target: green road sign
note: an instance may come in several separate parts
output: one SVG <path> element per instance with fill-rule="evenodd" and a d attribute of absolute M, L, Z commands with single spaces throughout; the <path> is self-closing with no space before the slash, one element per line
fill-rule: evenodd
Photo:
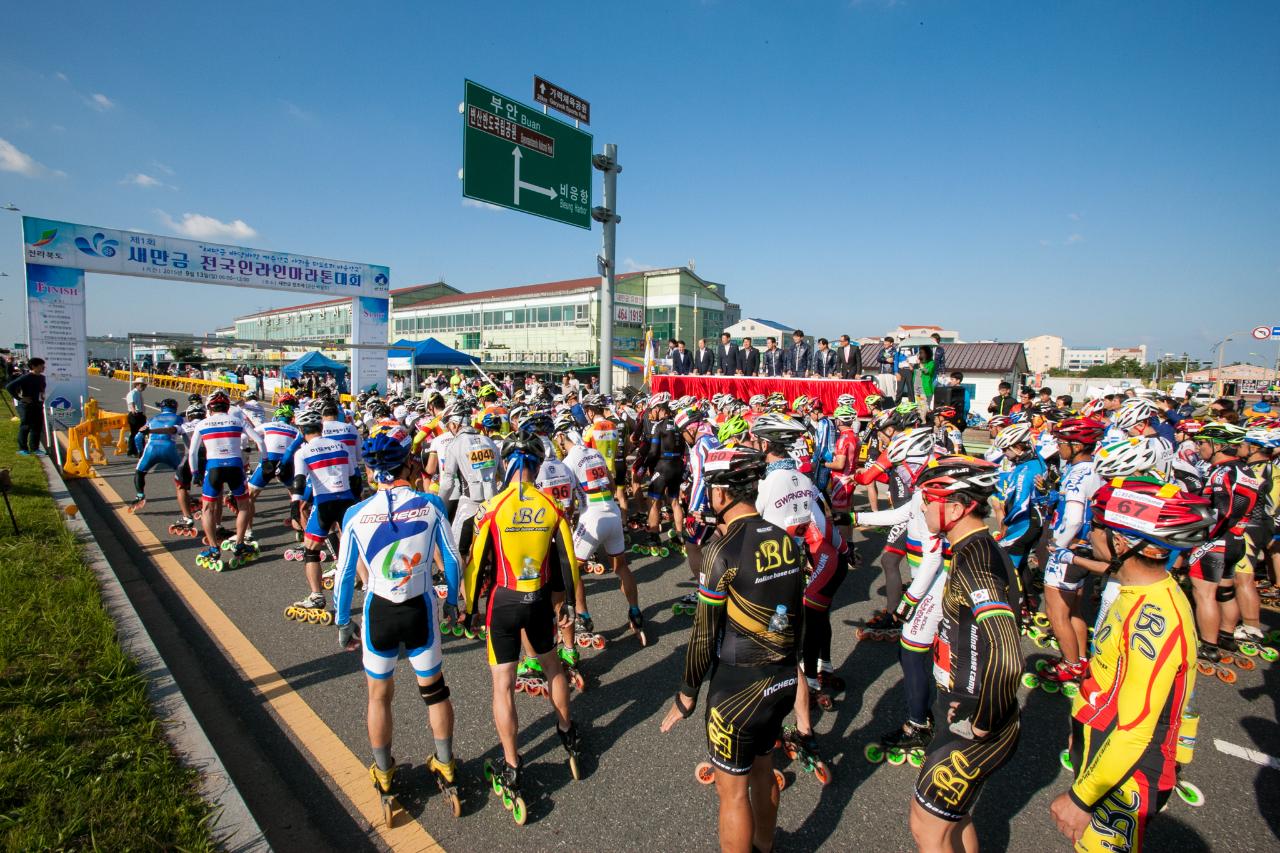
<path fill-rule="evenodd" d="M 591 228 L 591 135 L 548 115 L 472 82 L 465 81 L 463 196 L 587 229 Z"/>

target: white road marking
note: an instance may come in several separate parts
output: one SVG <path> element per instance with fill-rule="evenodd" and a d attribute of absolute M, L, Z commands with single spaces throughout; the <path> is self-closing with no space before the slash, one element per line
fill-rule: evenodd
<path fill-rule="evenodd" d="M 1240 746 L 1215 738 L 1214 743 L 1216 748 L 1221 752 L 1241 758 L 1264 767 L 1280 770 L 1280 759 L 1255 750 Z"/>

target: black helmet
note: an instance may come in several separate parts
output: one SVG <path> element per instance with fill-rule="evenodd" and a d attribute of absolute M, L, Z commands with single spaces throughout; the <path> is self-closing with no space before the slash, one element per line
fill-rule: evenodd
<path fill-rule="evenodd" d="M 739 447 L 714 450 L 708 453 L 703 468 L 705 478 L 708 485 L 743 490 L 754 490 L 765 473 L 767 465 L 765 455 L 757 450 Z"/>
<path fill-rule="evenodd" d="M 161 401 L 160 406 L 161 410 L 165 410 L 173 412 L 176 412 L 178 408 L 178 402 L 172 398 L 166 398 Z"/>
<path fill-rule="evenodd" d="M 503 443 L 501 450 L 501 458 L 508 467 L 512 465 L 524 465 L 536 471 L 545 459 L 545 448 L 540 438 L 536 434 L 522 432 L 513 434 Z"/>

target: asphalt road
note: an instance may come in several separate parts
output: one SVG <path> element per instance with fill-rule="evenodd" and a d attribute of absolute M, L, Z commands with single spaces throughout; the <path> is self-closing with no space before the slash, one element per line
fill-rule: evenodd
<path fill-rule="evenodd" d="M 587 744 L 586 777 L 572 782 L 546 700 L 517 696 L 530 818 L 519 828 L 483 784 L 481 762 L 499 754 L 490 711 L 490 682 L 482 643 L 452 638 L 444 640 L 445 671 L 457 714 L 455 749 L 462 761 L 463 817 L 453 819 L 422 766 L 433 745 L 407 663 L 399 665 L 394 756 L 414 766 L 401 776 L 404 806 L 447 850 L 709 850 L 717 847 L 715 791 L 694 781 L 693 768 L 706 752 L 700 713 L 664 736 L 657 727 L 678 685 L 690 618 L 673 616 L 669 604 L 692 587 L 686 567 L 675 558 L 633 560 L 652 645 L 642 650 L 625 629 L 625 603 L 613 577 L 589 578 L 590 609 L 609 646 L 583 655 L 588 687 L 571 705 Z M 899 722 L 903 703 L 895 644 L 856 641 L 854 630 L 883 596 L 876 558 L 880 543 L 875 537 L 858 542 L 863 564 L 842 585 L 833 613 L 833 658 L 849 689 L 834 711 L 817 714 L 816 731 L 836 781 L 825 787 L 779 755 L 778 763 L 794 781 L 782 795 L 777 850 L 901 851 L 912 848 L 906 818 L 915 772 L 910 766 L 868 765 L 862 747 Z M 273 846 L 279 849 L 379 846 L 364 820 L 333 788 L 327 774 L 278 729 L 264 701 L 237 680 L 180 602 L 127 544 L 111 540 L 108 552 L 132 598 L 150 601 L 143 618 L 168 625 L 158 642 L 200 716 Z M 282 560 L 282 551 L 295 543 L 283 525 L 287 502 L 279 485 L 267 491 L 254 526 L 264 551 L 261 559 L 238 571 L 214 573 L 195 567 L 198 540 L 173 538 L 166 529 L 177 515 L 169 474 L 157 470 L 148 481 L 149 503 L 139 516 L 307 703 L 355 754 L 367 759 L 364 680 L 358 655 L 337 649 L 335 629 L 287 622 L 282 608 L 306 593 L 301 564 Z M 1148 850 L 1275 850 L 1280 832 L 1280 759 L 1265 766 L 1219 749 L 1218 742 L 1280 757 L 1277 702 L 1280 697 L 1280 664 L 1262 664 L 1232 686 L 1201 677 L 1195 698 L 1202 716 L 1196 757 L 1183 776 L 1203 789 L 1208 805 L 1193 809 L 1176 797 L 1149 829 Z M 976 825 L 985 849 L 1028 851 L 1068 849 L 1048 815 L 1049 804 L 1071 781 L 1056 759 L 1068 736 L 1068 699 L 1025 690 L 1022 738 L 1014 759 L 988 783 L 977 810 Z M 121 460 L 99 470 L 122 498 L 132 495 L 132 463 Z M 115 410 L 126 390 L 123 383 L 91 376 L 93 395 Z M 100 539 L 118 539 L 122 530 L 105 513 L 85 510 Z M 1029 660 L 1046 654 L 1024 639 Z M 1280 627 L 1276 613 L 1263 612 L 1269 627 Z M 171 395 L 148 389 L 149 403 Z"/>

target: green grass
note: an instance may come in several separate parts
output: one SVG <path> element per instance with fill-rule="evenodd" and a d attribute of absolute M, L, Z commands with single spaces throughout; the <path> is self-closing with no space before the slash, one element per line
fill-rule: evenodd
<path fill-rule="evenodd" d="M 15 537 L 7 512 L 0 506 L 0 790 L 0 842 L 7 851 L 56 850 L 213 849 L 208 827 L 212 811 L 197 793 L 198 773 L 181 765 L 167 743 L 147 698 L 147 683 L 116 641 L 114 623 L 103 607 L 96 578 L 82 558 L 79 544 L 63 525 L 36 458 L 15 455 L 17 425 L 0 409 L 0 468 L 11 467 L 13 487 L 10 499 L 22 533 Z"/>

